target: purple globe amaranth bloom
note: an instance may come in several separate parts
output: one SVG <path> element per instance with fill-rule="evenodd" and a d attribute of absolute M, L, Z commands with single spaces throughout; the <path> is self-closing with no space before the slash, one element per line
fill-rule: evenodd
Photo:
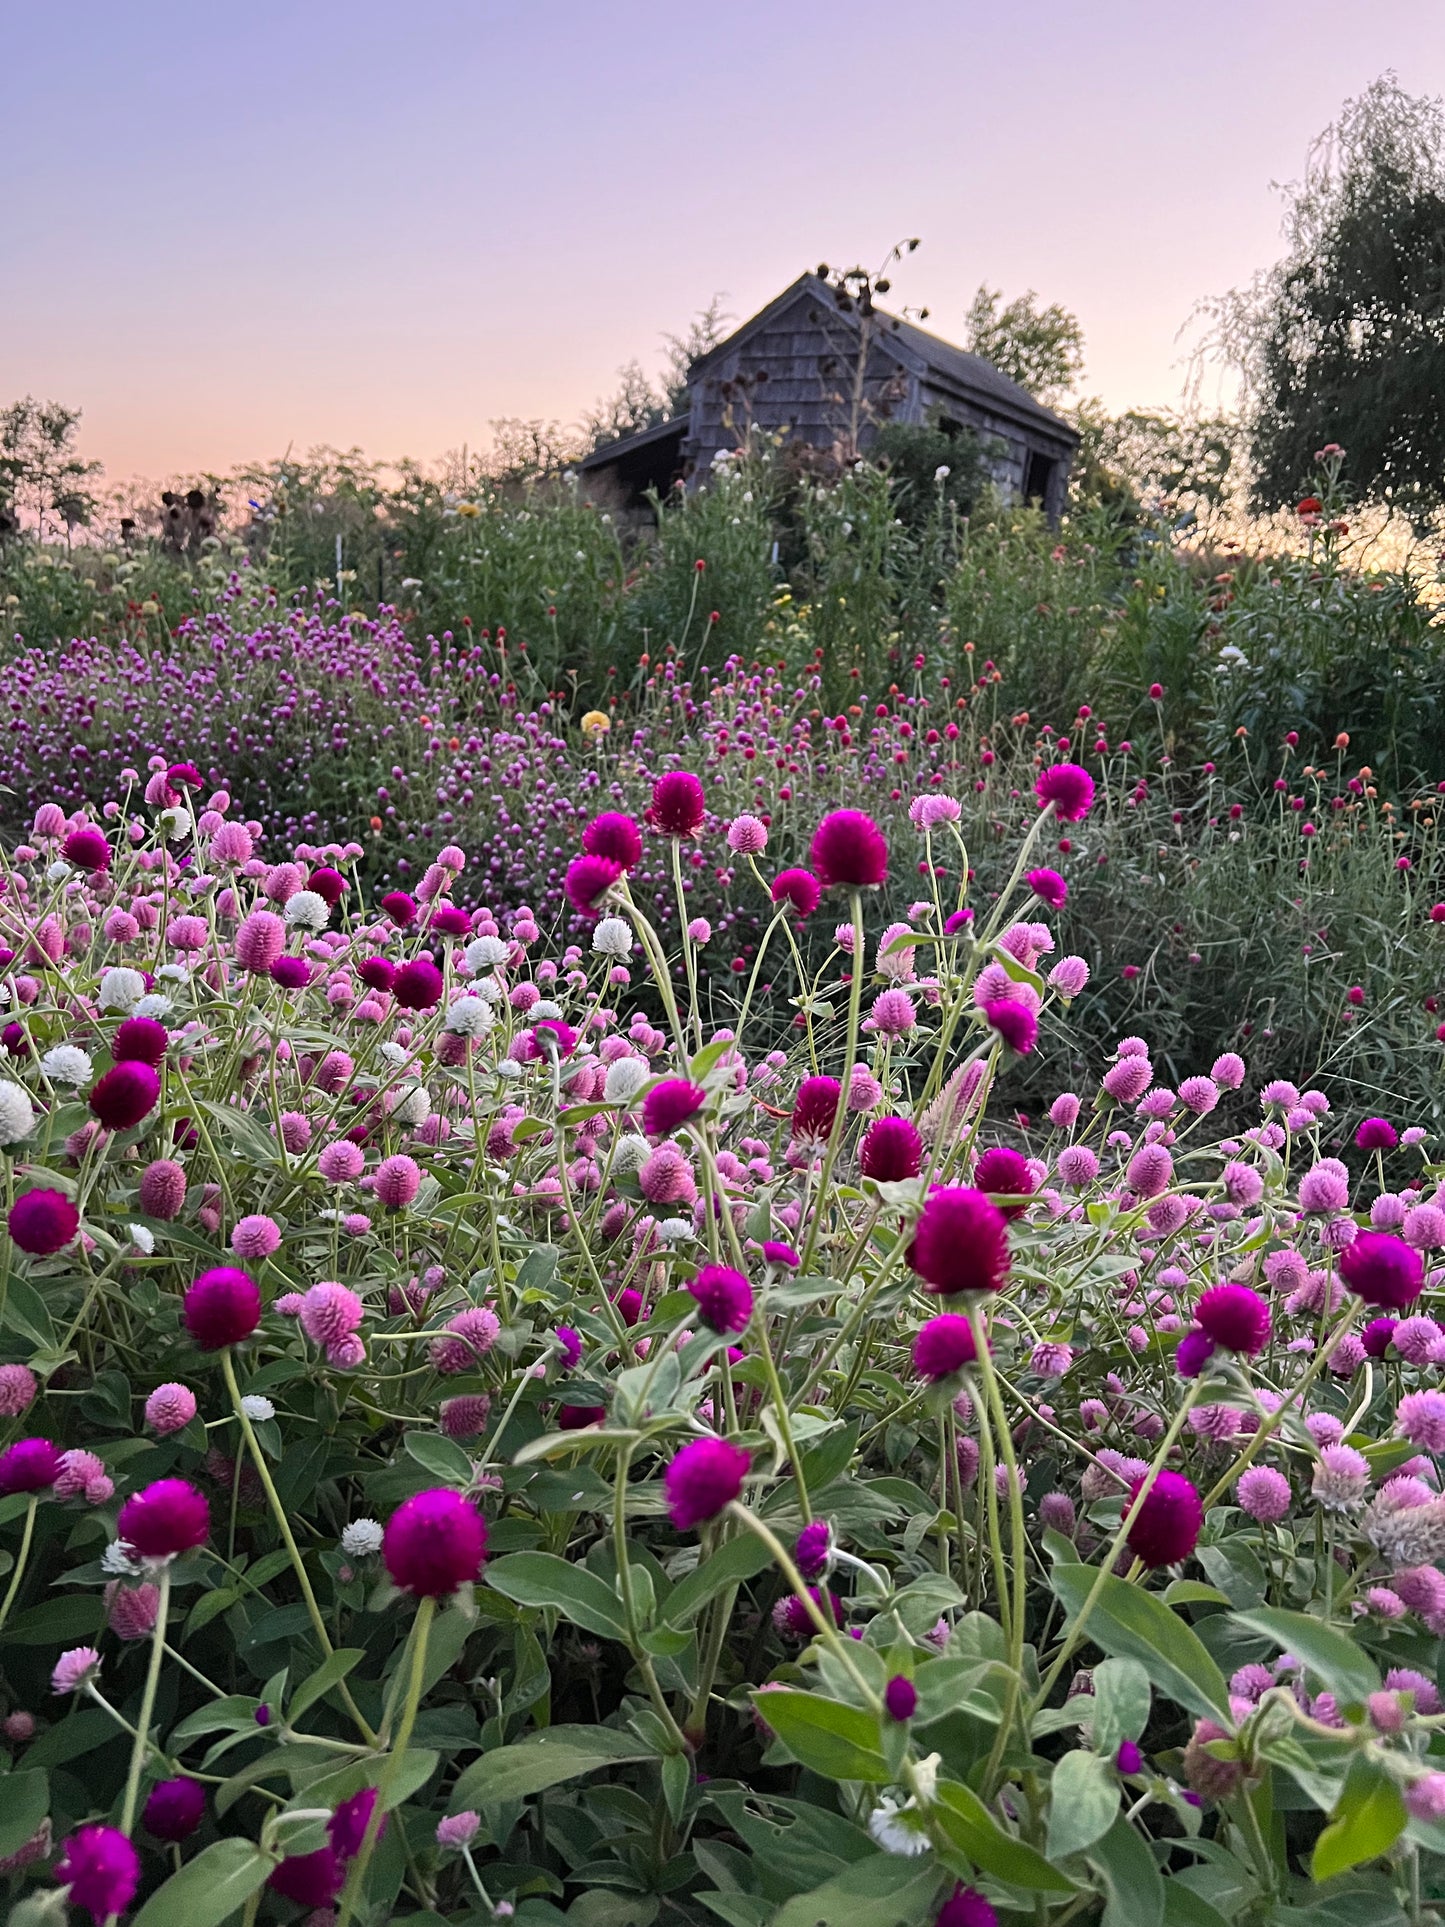
<path fill-rule="evenodd" d="M 553 1332 L 553 1337 L 557 1344 L 559 1360 L 562 1371 L 573 1371 L 581 1360 L 583 1348 L 581 1336 L 575 1329 L 568 1326 L 556 1326 Z"/>
<path fill-rule="evenodd" d="M 274 1868 L 267 1881 L 268 1888 L 299 1905 L 314 1909 L 325 1908 L 341 1892 L 345 1878 L 344 1866 L 333 1849 L 327 1846 L 308 1854 L 287 1856 Z"/>
<path fill-rule="evenodd" d="M 976 1360 L 977 1354 L 973 1331 L 969 1319 L 958 1314 L 946 1313 L 927 1321 L 916 1334 L 912 1351 L 912 1362 L 919 1375 L 935 1382 L 944 1379 Z"/>
<path fill-rule="evenodd" d="M 271 967 L 270 978 L 281 988 L 289 991 L 307 988 L 311 981 L 311 968 L 304 958 L 288 955 L 280 957 Z"/>
<path fill-rule="evenodd" d="M 1363 1329 L 1361 1340 L 1366 1356 L 1377 1359 L 1384 1358 L 1389 1350 L 1398 1321 L 1387 1316 L 1371 1320 Z"/>
<path fill-rule="evenodd" d="M 49 1186 L 28 1189 L 15 1199 L 7 1216 L 8 1233 L 19 1249 L 33 1256 L 49 1256 L 61 1250 L 73 1240 L 79 1227 L 79 1213 L 73 1201 L 67 1194 Z"/>
<path fill-rule="evenodd" d="M 754 1294 L 748 1280 L 741 1273 L 720 1265 L 705 1265 L 686 1288 L 697 1303 L 700 1320 L 717 1334 L 736 1334 L 746 1329 L 752 1317 Z"/>
<path fill-rule="evenodd" d="M 1203 1507 L 1198 1491 L 1189 1479 L 1166 1468 L 1160 1471 L 1136 1512 L 1126 1539 L 1131 1550 L 1147 1567 L 1156 1568 L 1176 1564 L 1191 1556 L 1203 1525 Z M 1142 1477 L 1130 1485 L 1129 1506 L 1133 1503 L 1143 1484 Z"/>
<path fill-rule="evenodd" d="M 175 1556 L 203 1545 L 210 1532 L 209 1502 L 199 1490 L 182 1479 L 170 1478 L 154 1482 L 128 1499 L 121 1508 L 117 1523 L 117 1535 L 143 1558 L 161 1559 Z"/>
<path fill-rule="evenodd" d="M 106 1129 L 118 1131 L 132 1128 L 142 1122 L 157 1105 L 160 1095 L 160 1077 L 152 1065 L 136 1060 L 122 1060 L 102 1075 L 91 1089 L 88 1101 L 91 1112 Z"/>
<path fill-rule="evenodd" d="M 1094 797 L 1094 783 L 1087 770 L 1078 765 L 1063 763 L 1044 769 L 1036 779 L 1035 791 L 1041 805 L 1046 808 L 1051 806 L 1058 820 L 1073 822 L 1082 820 L 1088 813 Z"/>
<path fill-rule="evenodd" d="M 956 1885 L 953 1894 L 943 1904 L 935 1917 L 935 1927 L 999 1927 L 999 1917 L 993 1906 L 978 1889 L 960 1884 Z"/>
<path fill-rule="evenodd" d="M 109 869 L 112 855 L 109 843 L 103 831 L 92 825 L 83 825 L 70 832 L 61 844 L 61 854 L 70 864 L 95 874 L 102 874 Z"/>
<path fill-rule="evenodd" d="M 132 1842 L 116 1828 L 89 1823 L 76 1829 L 67 1840 L 55 1869 L 56 1880 L 69 1890 L 70 1904 L 87 1909 L 97 1924 L 128 1910 L 140 1883 L 140 1858 Z"/>
<path fill-rule="evenodd" d="M 607 894 L 621 879 L 624 873 L 622 865 L 610 858 L 585 854 L 575 858 L 568 866 L 564 880 L 564 891 L 569 902 L 579 915 L 596 919 L 600 914 L 600 907 Z"/>
<path fill-rule="evenodd" d="M 1215 1344 L 1227 1350 L 1252 1357 L 1262 1351 L 1270 1338 L 1271 1314 L 1265 1300 L 1248 1286 L 1235 1283 L 1225 1283 L 1210 1288 L 1202 1294 L 1195 1307 L 1195 1319 Z"/>
<path fill-rule="evenodd" d="M 1036 1189 L 1033 1172 L 1027 1159 L 1012 1147 L 997 1145 L 986 1148 L 977 1159 L 974 1171 L 974 1185 L 980 1191 L 991 1196 L 1011 1196 L 1025 1200 Z M 1007 1220 L 1016 1218 L 1027 1208 L 1024 1203 L 998 1206 Z"/>
<path fill-rule="evenodd" d="M 160 1782 L 152 1788 L 143 1810 L 142 1824 L 153 1837 L 169 1843 L 178 1843 L 190 1837 L 200 1826 L 206 1808 L 206 1790 L 200 1782 L 187 1777 L 178 1777 Z"/>
<path fill-rule="evenodd" d="M 380 906 L 394 925 L 401 929 L 408 929 L 416 921 L 418 914 L 418 905 L 409 893 L 397 889 L 382 896 Z"/>
<path fill-rule="evenodd" d="M 806 1078 L 799 1087 L 792 1115 L 791 1126 L 794 1137 L 807 1141 L 820 1142 L 830 1137 L 842 1091 L 839 1081 L 826 1075 Z"/>
<path fill-rule="evenodd" d="M 258 1286 L 244 1271 L 231 1267 L 218 1267 L 201 1274 L 187 1291 L 183 1307 L 183 1318 L 188 1331 L 202 1350 L 217 1350 L 243 1342 L 258 1326 L 261 1314 L 261 1298 Z"/>
<path fill-rule="evenodd" d="M 917 1176 L 921 1169 L 924 1146 L 920 1133 L 911 1120 L 899 1116 L 889 1115 L 874 1119 L 865 1131 L 859 1150 L 859 1169 L 864 1176 L 883 1182 L 899 1182 Z"/>
<path fill-rule="evenodd" d="M 654 828 L 665 835 L 681 839 L 696 835 L 701 829 L 706 813 L 706 801 L 702 783 L 696 775 L 686 771 L 671 771 L 659 777 L 654 784 L 647 818 Z"/>
<path fill-rule="evenodd" d="M 1362 1151 L 1389 1150 L 1395 1149 L 1399 1141 L 1396 1129 L 1388 1120 L 1378 1117 L 1371 1117 L 1363 1120 L 1356 1131 L 1355 1138 L 1356 1147 Z"/>
<path fill-rule="evenodd" d="M 821 886 L 817 878 L 809 871 L 801 868 L 783 870 L 774 880 L 770 892 L 774 904 L 786 904 L 800 916 L 806 918 L 816 910 L 821 897 Z"/>
<path fill-rule="evenodd" d="M 368 988 L 383 992 L 390 992 L 396 976 L 396 966 L 387 958 L 378 955 L 363 959 L 357 966 L 357 975 Z"/>
<path fill-rule="evenodd" d="M 881 886 L 887 878 L 888 852 L 886 840 L 872 819 L 860 810 L 844 809 L 827 814 L 817 827 L 810 846 L 809 860 L 813 873 L 823 887 L 874 888 Z"/>
<path fill-rule="evenodd" d="M 763 1242 L 761 1249 L 764 1260 L 769 1265 L 795 1271 L 801 1266 L 801 1256 L 795 1247 L 782 1241 L 768 1240 Z"/>
<path fill-rule="evenodd" d="M 1048 868 L 1039 868 L 1026 873 L 1024 880 L 1030 889 L 1044 904 L 1053 909 L 1061 909 L 1068 896 L 1068 887 L 1063 877 L 1057 872 Z"/>
<path fill-rule="evenodd" d="M 827 1571 L 833 1550 L 834 1538 L 832 1527 L 827 1520 L 813 1520 L 799 1532 L 794 1551 L 795 1562 L 801 1575 L 808 1580 L 819 1580 Z"/>
<path fill-rule="evenodd" d="M 1214 1342 L 1202 1328 L 1194 1325 L 1185 1332 L 1176 1348 L 1175 1361 L 1176 1370 L 1181 1378 L 1197 1378 L 1216 1349 Z"/>
<path fill-rule="evenodd" d="M 1344 1281 L 1365 1303 L 1387 1311 L 1403 1311 L 1413 1303 L 1423 1289 L 1424 1268 L 1422 1255 L 1400 1239 L 1385 1233 L 1363 1230 L 1338 1257 L 1339 1272 Z"/>
<path fill-rule="evenodd" d="M 702 1438 L 685 1445 L 670 1462 L 664 1475 L 664 1489 L 671 1522 L 680 1531 L 691 1530 L 715 1517 L 738 1497 L 751 1464 L 749 1451 L 718 1438 Z"/>
<path fill-rule="evenodd" d="M 327 1826 L 328 1839 L 333 1850 L 342 1862 L 352 1859 L 360 1852 L 378 1797 L 377 1788 L 364 1787 L 354 1795 L 340 1802 L 335 1809 Z M 378 1839 L 385 1826 L 384 1818 L 377 1833 Z"/>
<path fill-rule="evenodd" d="M 118 1027 L 112 1042 L 112 1057 L 115 1062 L 138 1061 L 155 1067 L 159 1065 L 165 1055 L 169 1041 L 169 1033 L 157 1019 L 141 1016 L 125 1018 Z"/>
<path fill-rule="evenodd" d="M 392 994 L 399 1008 L 419 1011 L 435 1007 L 440 1001 L 444 986 L 443 974 L 430 959 L 424 957 L 410 960 L 398 969 L 392 985 Z"/>
<path fill-rule="evenodd" d="M 901 1674 L 890 1677 L 885 1686 L 883 1698 L 885 1709 L 889 1717 L 897 1723 L 910 1721 L 917 1709 L 918 1694 L 912 1681 Z"/>
<path fill-rule="evenodd" d="M 487 1526 L 475 1506 L 456 1490 L 437 1488 L 415 1494 L 394 1511 L 384 1531 L 382 1552 L 387 1571 L 398 1588 L 425 1597 L 444 1598 L 478 1577 L 486 1554 Z"/>
<path fill-rule="evenodd" d="M 941 1187 L 933 1189 L 920 1215 L 906 1260 L 929 1290 L 947 1297 L 967 1291 L 996 1291 L 1009 1270 L 1010 1258 L 1006 1221 L 1000 1209 L 981 1191 L 968 1187 Z"/>
<path fill-rule="evenodd" d="M 1288 1480 L 1278 1471 L 1270 1467 L 1252 1466 L 1241 1475 L 1236 1486 L 1236 1493 L 1240 1507 L 1259 1523 L 1273 1524 L 1284 1518 L 1289 1511 L 1291 1500 L 1291 1491 Z"/>
<path fill-rule="evenodd" d="M 26 1493 L 35 1493 L 51 1488 L 60 1474 L 63 1455 L 59 1447 L 46 1439 L 30 1438 L 17 1441 L 0 1454 L 0 1497 Z"/>
<path fill-rule="evenodd" d="M 702 1088 L 683 1078 L 664 1079 L 649 1091 L 643 1101 L 642 1114 L 643 1130 L 649 1137 L 667 1137 L 705 1106 L 707 1095 Z"/>
<path fill-rule="evenodd" d="M 988 1025 L 1010 1050 L 1021 1056 L 1030 1053 L 1036 1045 L 1038 1034 L 1038 1020 L 1033 1010 L 1026 1004 L 1011 998 L 990 999 L 983 1007 L 983 1014 Z"/>
<path fill-rule="evenodd" d="M 1126 1777 L 1140 1774 L 1144 1769 L 1144 1762 L 1141 1750 L 1134 1740 L 1125 1739 L 1121 1741 L 1116 1751 L 1114 1763 L 1117 1771 Z"/>
<path fill-rule="evenodd" d="M 634 869 L 642 860 L 643 848 L 641 832 L 633 818 L 620 812 L 604 812 L 590 821 L 582 833 L 582 847 L 586 854 L 615 862 L 624 870 Z"/>

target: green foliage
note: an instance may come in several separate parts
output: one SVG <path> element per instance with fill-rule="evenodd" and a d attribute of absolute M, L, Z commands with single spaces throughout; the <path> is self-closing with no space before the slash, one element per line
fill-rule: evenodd
<path fill-rule="evenodd" d="M 966 318 L 964 344 L 1047 406 L 1055 406 L 1078 385 L 1084 366 L 1084 335 L 1077 317 L 1057 302 L 1043 307 L 1032 289 L 1005 304 L 1002 293 L 983 284 L 976 292 Z"/>

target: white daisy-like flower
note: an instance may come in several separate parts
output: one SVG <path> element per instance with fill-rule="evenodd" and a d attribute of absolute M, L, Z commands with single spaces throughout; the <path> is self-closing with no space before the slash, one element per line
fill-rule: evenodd
<path fill-rule="evenodd" d="M 383 1540 L 383 1528 L 375 1519 L 362 1518 L 353 1521 L 344 1528 L 341 1537 L 342 1550 L 352 1557 L 372 1557 L 380 1551 Z"/>
<path fill-rule="evenodd" d="M 604 1086 L 604 1096 L 608 1103 L 621 1105 L 629 1103 L 652 1078 L 653 1073 L 646 1059 L 639 1056 L 620 1057 L 608 1066 Z"/>
<path fill-rule="evenodd" d="M 621 1175 L 639 1170 L 651 1154 L 651 1147 L 646 1138 L 638 1134 L 625 1134 L 618 1140 L 613 1159 L 613 1171 Z"/>
<path fill-rule="evenodd" d="M 480 996 L 467 995 L 459 999 L 450 1006 L 444 1021 L 444 1029 L 449 1033 L 473 1039 L 478 1038 L 491 1029 L 497 1019 L 491 1005 Z"/>
<path fill-rule="evenodd" d="M 430 1094 L 424 1085 L 418 1084 L 402 1093 L 392 1112 L 392 1116 L 398 1123 L 414 1128 L 425 1122 L 432 1109 Z"/>
<path fill-rule="evenodd" d="M 318 892 L 302 889 L 287 899 L 284 908 L 285 921 L 290 925 L 315 932 L 326 928 L 330 917 L 330 906 Z"/>
<path fill-rule="evenodd" d="M 241 1398 L 241 1409 L 251 1422 L 262 1422 L 274 1419 L 275 1409 L 273 1402 L 263 1395 L 249 1394 Z"/>
<path fill-rule="evenodd" d="M 54 884 L 64 881 L 71 875 L 71 867 L 65 860 L 56 860 L 47 867 L 45 874 L 47 882 Z"/>
<path fill-rule="evenodd" d="M 132 1244 L 143 1255 L 153 1255 L 155 1248 L 155 1237 L 149 1227 L 135 1222 L 128 1225 L 128 1231 Z"/>
<path fill-rule="evenodd" d="M 191 814 L 184 806 L 176 805 L 160 811 L 159 823 L 167 840 L 177 841 L 185 837 L 191 830 L 193 821 Z"/>
<path fill-rule="evenodd" d="M 0 1145 L 8 1145 L 26 1139 L 33 1130 L 36 1119 L 29 1094 L 19 1085 L 6 1081 L 0 1081 Z"/>
<path fill-rule="evenodd" d="M 141 998 L 135 1007 L 134 1015 L 162 1021 L 171 1013 L 173 1006 L 171 999 L 154 991 Z"/>
<path fill-rule="evenodd" d="M 630 926 L 624 918 L 617 916 L 609 916 L 600 920 L 593 931 L 592 940 L 592 949 L 601 955 L 623 958 L 630 954 L 633 946 L 633 934 Z"/>
<path fill-rule="evenodd" d="M 464 954 L 468 966 L 474 975 L 492 969 L 505 961 L 508 954 L 508 946 L 501 938 L 494 936 L 479 936 L 467 944 Z"/>
<path fill-rule="evenodd" d="M 136 1565 L 126 1542 L 118 1539 L 108 1544 L 100 1560 L 103 1571 L 110 1576 L 134 1576 L 136 1572 Z"/>
<path fill-rule="evenodd" d="M 40 1068 L 51 1083 L 77 1089 L 90 1082 L 93 1076 L 93 1065 L 90 1056 L 78 1046 L 63 1044 L 46 1051 L 40 1061 Z"/>
<path fill-rule="evenodd" d="M 125 966 L 110 966 L 102 974 L 98 988 L 98 999 L 102 1009 L 122 1011 L 129 1014 L 146 992 L 145 979 L 138 970 Z"/>
<path fill-rule="evenodd" d="M 870 1836 L 883 1851 L 901 1857 L 915 1857 L 930 1851 L 931 1842 L 923 1825 L 922 1816 L 911 1802 L 901 1805 L 885 1795 L 869 1816 L 867 1826 Z"/>

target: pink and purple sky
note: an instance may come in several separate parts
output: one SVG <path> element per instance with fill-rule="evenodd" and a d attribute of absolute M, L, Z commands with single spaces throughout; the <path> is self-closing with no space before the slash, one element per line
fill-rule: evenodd
<path fill-rule="evenodd" d="M 325 442 L 389 458 L 485 444 L 496 417 L 577 418 L 633 355 L 655 365 L 661 342 L 717 291 L 742 319 L 817 260 L 875 263 L 905 234 L 924 244 L 895 279 L 894 301 L 931 308 L 930 327 L 955 339 L 979 281 L 1071 306 L 1087 331 L 1087 390 L 1115 407 L 1175 403 L 1184 378 L 1178 332 L 1198 299 L 1244 280 L 1278 253 L 1280 204 L 1269 183 L 1299 175 L 1309 143 L 1349 97 L 1390 67 L 1411 93 L 1445 93 L 1445 10 L 1431 0 L 1219 0 L 1203 11 L 1146 0 L 729 0 L 708 7 L 648 0 L 256 0 L 242 6 L 70 4 L 5 8 L 7 181 L 0 224 L 0 402 L 29 392 L 84 408 L 83 447 L 117 476 L 211 469 Z"/>

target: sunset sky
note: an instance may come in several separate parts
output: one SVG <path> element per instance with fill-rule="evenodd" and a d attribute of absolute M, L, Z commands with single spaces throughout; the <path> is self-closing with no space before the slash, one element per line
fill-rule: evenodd
<path fill-rule="evenodd" d="M 4 8 L 6 183 L 0 226 L 0 403 L 28 392 L 84 408 L 83 446 L 114 476 L 178 474 L 326 442 L 388 457 L 485 444 L 496 417 L 576 419 L 634 354 L 653 366 L 661 342 L 717 291 L 742 319 L 817 260 L 876 263 L 895 239 L 917 233 L 924 245 L 896 278 L 894 300 L 931 308 L 930 327 L 956 338 L 978 282 L 1063 302 L 1082 318 L 1090 391 L 1114 406 L 1176 402 L 1183 378 L 1178 333 L 1198 299 L 1244 280 L 1278 253 L 1280 202 L 1269 183 L 1299 175 L 1309 143 L 1349 96 L 1391 67 L 1411 93 L 1445 93 L 1445 9 L 1430 0 L 1218 0 L 1205 10 L 1142 0 L 727 0 L 709 7 L 644 0 L 265 0 L 217 10 L 164 0 Z"/>

